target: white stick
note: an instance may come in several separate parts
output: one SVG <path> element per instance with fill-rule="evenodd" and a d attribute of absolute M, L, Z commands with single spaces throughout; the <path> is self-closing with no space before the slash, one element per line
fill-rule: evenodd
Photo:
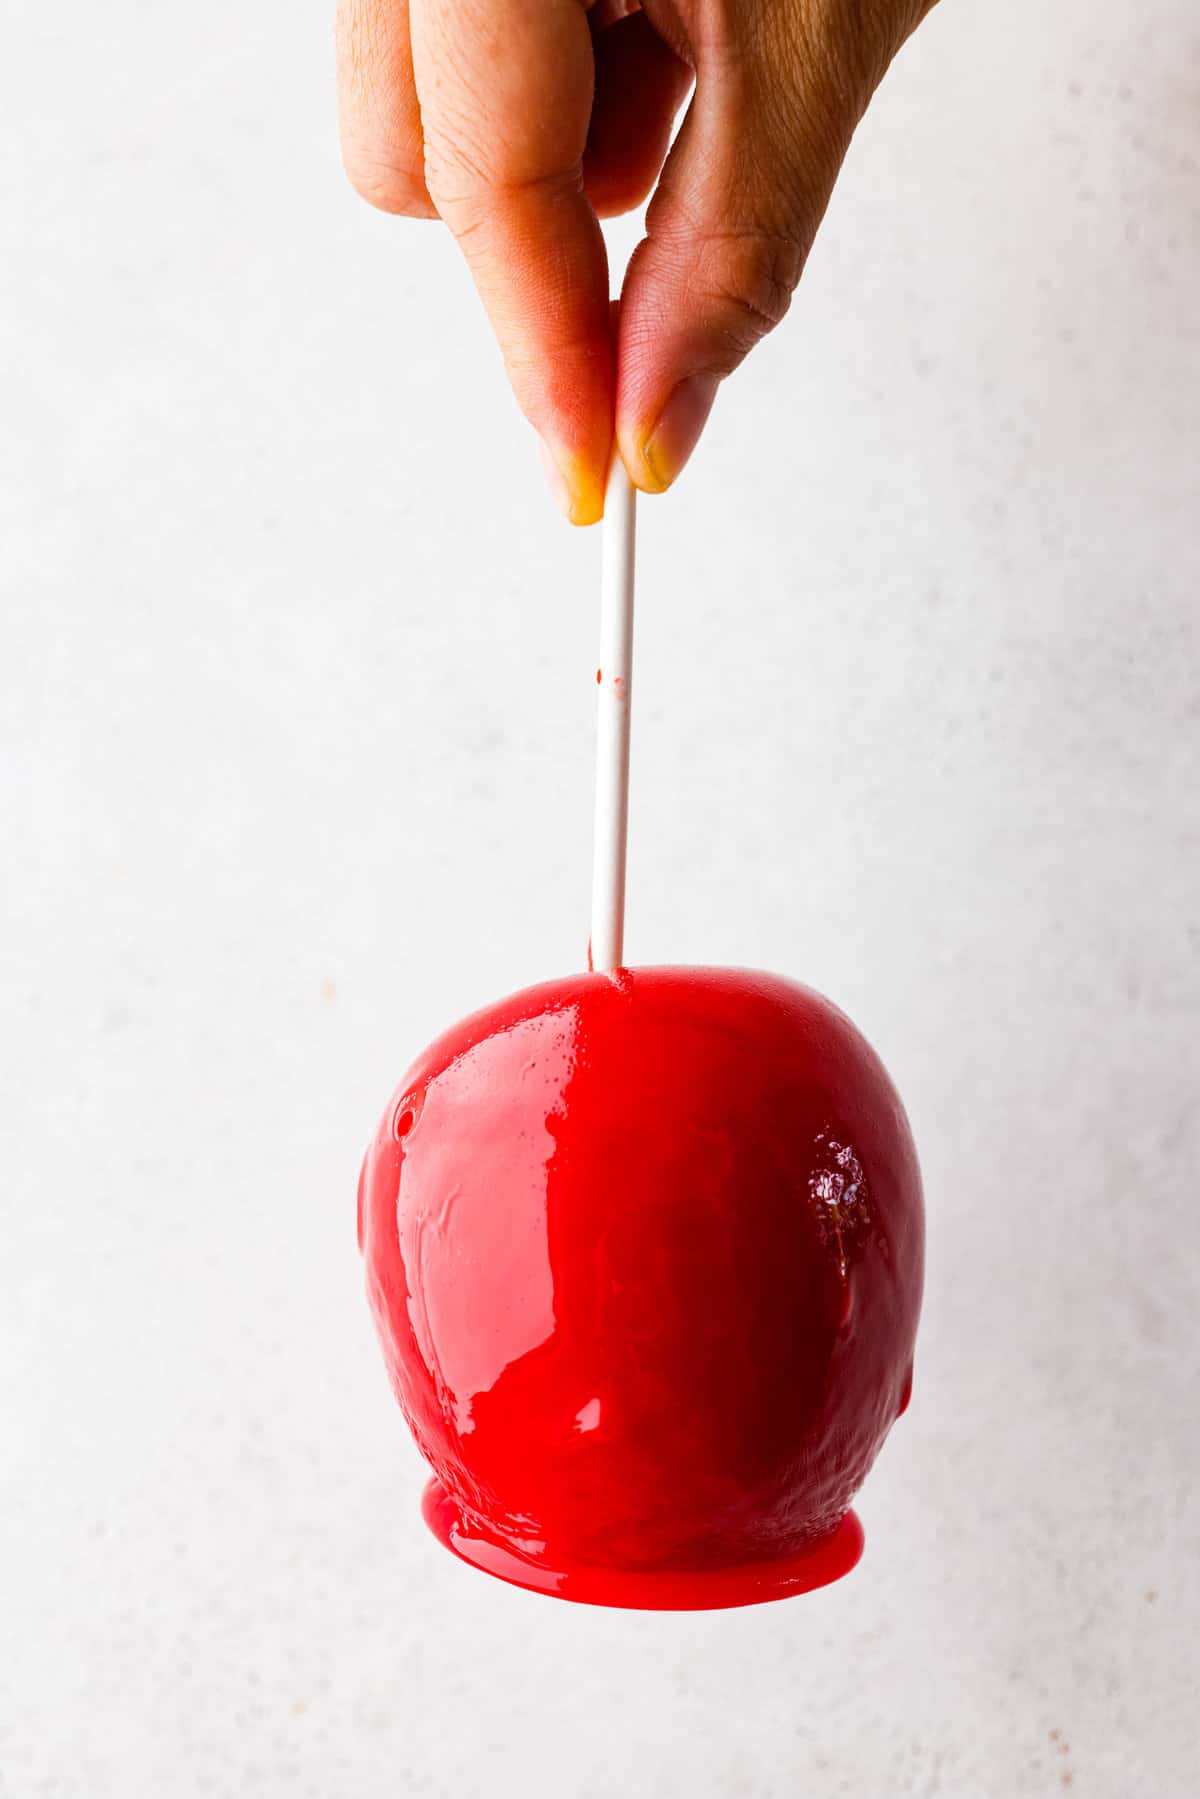
<path fill-rule="evenodd" d="M 635 492 L 619 455 L 615 453 L 607 488 L 603 528 L 600 663 L 598 674 L 597 752 L 591 938 L 591 965 L 597 972 L 619 968 L 623 960 L 629 769 L 635 550 Z"/>

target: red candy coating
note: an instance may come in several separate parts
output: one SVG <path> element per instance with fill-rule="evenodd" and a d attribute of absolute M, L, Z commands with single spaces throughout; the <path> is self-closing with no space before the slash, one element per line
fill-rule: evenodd
<path fill-rule="evenodd" d="M 854 1564 L 862 1539 L 847 1507 L 908 1396 L 922 1283 L 923 1215 L 919 1173 L 904 1110 L 878 1058 L 846 1018 L 816 993 L 774 976 L 737 970 L 657 968 L 575 976 L 529 989 L 462 1021 L 425 1051 L 393 1098 L 367 1155 L 359 1187 L 359 1233 L 371 1302 L 395 1392 L 438 1482 L 425 1501 L 428 1521 L 458 1553 L 508 1580 L 592 1602 L 677 1607 L 747 1603 L 822 1584 Z"/>

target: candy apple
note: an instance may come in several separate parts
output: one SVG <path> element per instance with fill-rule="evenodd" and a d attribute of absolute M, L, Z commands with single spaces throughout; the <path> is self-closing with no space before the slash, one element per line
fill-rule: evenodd
<path fill-rule="evenodd" d="M 908 1396 L 922 1285 L 923 1213 L 919 1172 L 905 1113 L 881 1062 L 848 1019 L 820 995 L 777 976 L 730 969 L 642 968 L 549 981 L 487 1008 L 450 1029 L 415 1062 L 390 1104 L 367 1154 L 359 1186 L 359 1231 L 371 1304 L 394 1391 L 435 1477 L 426 1494 L 426 1519 L 463 1558 L 524 1586 L 597 1603 L 683 1608 L 750 1603 L 826 1584 L 857 1561 L 863 1537 L 849 1505 Z"/>

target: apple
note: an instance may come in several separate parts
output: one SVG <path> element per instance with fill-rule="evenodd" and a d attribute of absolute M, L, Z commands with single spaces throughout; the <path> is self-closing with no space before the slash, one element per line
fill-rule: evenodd
<path fill-rule="evenodd" d="M 678 1606 L 743 1603 L 821 1584 L 854 1564 L 863 1540 L 849 1505 L 909 1395 L 923 1274 L 923 1204 L 917 1160 L 903 1107 L 879 1059 L 848 1019 L 819 994 L 771 974 L 729 969 L 643 968 L 547 981 L 482 1010 L 445 1033 L 415 1062 L 388 1107 L 365 1159 L 359 1186 L 359 1234 L 371 1304 L 393 1389 L 434 1476 L 425 1515 L 457 1553 L 519 1584 L 604 1603 Z"/>

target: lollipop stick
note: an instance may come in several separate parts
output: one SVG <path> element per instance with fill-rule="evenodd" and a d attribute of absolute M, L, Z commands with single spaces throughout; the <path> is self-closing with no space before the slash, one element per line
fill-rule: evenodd
<path fill-rule="evenodd" d="M 597 972 L 621 967 L 623 958 L 628 802 L 635 549 L 635 492 L 619 455 L 615 453 L 607 487 L 603 527 L 600 664 L 598 675 L 597 752 L 592 904 L 591 965 Z"/>

